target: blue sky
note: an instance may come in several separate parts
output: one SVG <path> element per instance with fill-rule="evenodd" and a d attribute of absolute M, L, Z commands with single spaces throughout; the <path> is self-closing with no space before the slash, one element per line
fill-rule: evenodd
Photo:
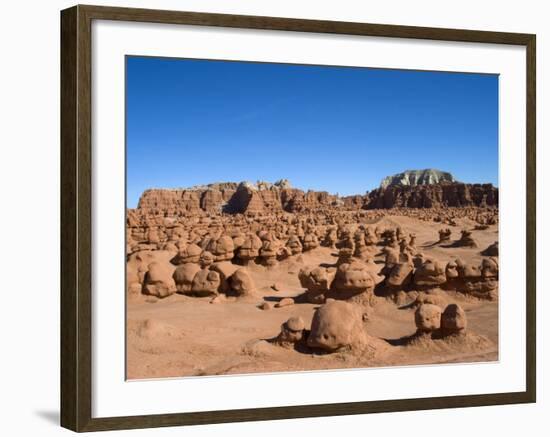
<path fill-rule="evenodd" d="M 377 187 L 383 177 L 409 169 L 435 168 L 452 172 L 457 179 L 466 182 L 488 182 L 498 185 L 498 76 L 490 75 L 337 67 L 137 57 L 128 57 L 126 91 L 127 131 L 127 207 L 135 207 L 142 192 L 148 188 L 175 188 L 222 181 L 271 181 L 287 177 L 294 187 L 327 191 L 343 195 L 363 193 Z"/>

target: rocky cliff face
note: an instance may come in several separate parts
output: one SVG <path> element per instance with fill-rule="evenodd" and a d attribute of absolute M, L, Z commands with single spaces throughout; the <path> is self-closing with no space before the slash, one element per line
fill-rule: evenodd
<path fill-rule="evenodd" d="M 169 215 L 192 215 L 202 211 L 210 213 L 224 212 L 229 213 L 247 213 L 251 214 L 272 211 L 300 212 L 313 210 L 324 207 L 336 206 L 339 200 L 338 196 L 322 191 L 309 191 L 305 192 L 299 189 L 291 188 L 289 181 L 283 180 L 273 184 L 262 182 L 252 184 L 244 182 L 239 184 L 233 183 L 224 183 L 193 187 L 188 189 L 151 189 L 144 192 L 139 200 L 138 209 L 155 214 L 163 212 Z"/>
<path fill-rule="evenodd" d="M 364 198 L 363 209 L 385 209 L 397 207 L 422 208 L 441 207 L 492 206 L 498 206 L 498 189 L 491 184 L 476 184 L 452 183 L 445 182 L 437 184 L 409 186 L 390 186 L 386 188 L 380 188 L 372 191 Z"/>
<path fill-rule="evenodd" d="M 432 185 L 447 182 L 452 183 L 457 182 L 451 173 L 433 169 L 426 169 L 422 170 L 408 170 L 404 172 L 384 178 L 380 184 L 380 188 L 384 188 L 396 186 Z"/>
<path fill-rule="evenodd" d="M 430 184 L 403 185 L 399 184 L 383 186 L 366 194 L 341 197 L 322 191 L 305 191 L 294 188 L 286 180 L 281 183 L 272 184 L 261 182 L 257 184 L 243 183 L 221 183 L 183 189 L 151 189 L 143 192 L 137 208 L 147 213 L 171 215 L 193 215 L 205 212 L 210 213 L 253 214 L 278 211 L 297 212 L 313 211 L 325 208 L 366 209 L 386 209 L 400 207 L 417 208 L 482 206 L 498 206 L 498 189 L 491 184 L 468 184 L 446 181 Z"/>

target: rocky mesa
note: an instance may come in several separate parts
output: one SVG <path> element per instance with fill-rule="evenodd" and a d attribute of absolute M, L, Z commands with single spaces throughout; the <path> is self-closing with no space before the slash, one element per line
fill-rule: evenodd
<path fill-rule="evenodd" d="M 330 208 L 359 209 L 422 208 L 447 207 L 498 207 L 498 188 L 490 184 L 471 184 L 459 182 L 449 173 L 431 169 L 408 171 L 384 178 L 379 188 L 363 194 L 342 197 L 324 191 L 304 190 L 293 188 L 288 180 L 282 179 L 274 183 L 260 181 L 255 184 L 248 182 L 225 182 L 178 189 L 150 189 L 145 191 L 139 200 L 138 209 L 147 213 L 185 216 L 205 213 L 254 214 L 269 211 L 304 212 Z"/>

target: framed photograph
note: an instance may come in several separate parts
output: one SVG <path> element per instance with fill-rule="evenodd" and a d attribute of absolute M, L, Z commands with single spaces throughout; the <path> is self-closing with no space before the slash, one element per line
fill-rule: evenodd
<path fill-rule="evenodd" d="M 61 425 L 76 432 L 536 402 L 535 301 L 535 35 L 407 26 L 87 6 L 76 6 L 61 12 Z"/>

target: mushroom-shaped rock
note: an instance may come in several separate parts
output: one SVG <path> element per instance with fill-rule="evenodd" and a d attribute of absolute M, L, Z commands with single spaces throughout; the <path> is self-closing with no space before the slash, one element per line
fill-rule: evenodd
<path fill-rule="evenodd" d="M 311 267 L 305 267 L 300 270 L 298 276 L 302 287 L 306 288 L 310 293 L 323 293 L 329 290 L 334 279 L 336 272 L 335 268 Z"/>
<path fill-rule="evenodd" d="M 451 304 L 446 307 L 441 316 L 441 328 L 444 333 L 450 334 L 464 332 L 467 326 L 467 320 L 466 315 L 464 311 L 459 305 L 455 304 Z"/>
<path fill-rule="evenodd" d="M 335 246 L 339 249 L 346 249 L 350 250 L 351 254 L 353 254 L 355 250 L 355 244 L 352 236 L 350 231 L 348 230 L 341 230 L 340 235 L 340 239 Z"/>
<path fill-rule="evenodd" d="M 206 270 L 200 270 L 195 276 L 193 280 L 192 287 L 192 293 L 200 296 L 217 295 L 220 284 L 220 276 L 216 271 Z"/>
<path fill-rule="evenodd" d="M 172 259 L 172 263 L 177 265 L 187 263 L 199 263 L 200 257 L 202 250 L 197 244 L 191 243 L 192 244 L 183 245 L 180 248 L 176 256 Z"/>
<path fill-rule="evenodd" d="M 437 242 L 441 243 L 450 242 L 451 238 L 452 231 L 448 228 L 446 228 L 438 231 L 439 233 L 439 241 Z"/>
<path fill-rule="evenodd" d="M 462 230 L 461 234 L 461 238 L 454 244 L 459 247 L 464 247 L 477 248 L 478 246 L 476 242 L 473 238 L 472 236 L 472 232 L 468 230 Z"/>
<path fill-rule="evenodd" d="M 371 247 L 366 245 L 365 237 L 365 233 L 359 229 L 353 236 L 355 247 L 354 256 L 361 259 L 365 259 L 371 255 Z"/>
<path fill-rule="evenodd" d="M 181 265 L 176 268 L 173 274 L 173 278 L 175 282 L 176 286 L 177 292 L 185 294 L 191 292 L 192 288 L 193 280 L 195 276 L 201 269 L 198 264 L 192 263 L 187 263 Z"/>
<path fill-rule="evenodd" d="M 201 253 L 199 260 L 200 267 L 204 269 L 208 267 L 214 262 L 215 258 L 213 254 L 206 250 Z"/>
<path fill-rule="evenodd" d="M 277 263 L 277 257 L 279 254 L 282 245 L 280 241 L 272 233 L 268 233 L 263 240 L 262 244 L 262 248 L 260 250 L 260 255 L 266 265 L 269 267 L 275 266 Z"/>
<path fill-rule="evenodd" d="M 426 259 L 416 270 L 414 274 L 414 283 L 418 286 L 435 286 L 440 285 L 446 282 L 447 278 L 446 277 L 445 269 L 442 264 L 434 260 L 430 259 Z"/>
<path fill-rule="evenodd" d="M 483 259 L 481 266 L 474 266 L 466 265 L 463 270 L 462 283 L 463 290 L 478 297 L 493 299 L 497 298 L 498 288 L 498 258 L 492 256 L 491 258 Z"/>
<path fill-rule="evenodd" d="M 393 290 L 397 290 L 402 289 L 407 286 L 410 282 L 412 277 L 413 271 L 413 266 L 412 262 L 402 262 L 404 263 L 395 264 L 391 270 L 387 279 L 386 283 L 389 288 Z"/>
<path fill-rule="evenodd" d="M 236 295 L 240 297 L 246 296 L 252 294 L 255 290 L 255 286 L 253 281 L 246 269 L 242 268 L 237 270 L 229 277 L 229 286 L 232 292 Z"/>
<path fill-rule="evenodd" d="M 441 322 L 441 316 L 442 312 L 440 307 L 436 305 L 426 303 L 420 305 L 417 309 L 415 313 L 415 323 L 417 328 L 419 332 L 431 332 L 439 329 Z"/>
<path fill-rule="evenodd" d="M 481 271 L 478 265 L 471 264 L 469 263 L 465 263 L 461 260 L 457 260 L 457 269 L 459 273 L 459 277 L 464 280 L 475 280 L 481 278 Z"/>
<path fill-rule="evenodd" d="M 344 348 L 358 348 L 365 344 L 367 340 L 367 336 L 364 328 L 361 311 L 354 305 L 343 301 L 330 301 L 316 310 L 312 320 L 311 331 L 308 337 L 307 342 L 308 346 L 314 348 L 320 348 L 331 352 Z"/>
<path fill-rule="evenodd" d="M 349 248 L 341 248 L 338 253 L 338 257 L 337 264 L 338 266 L 344 264 L 349 263 L 353 260 L 352 259 L 354 253 L 353 249 Z"/>
<path fill-rule="evenodd" d="M 369 291 L 373 291 L 376 284 L 372 274 L 365 264 L 359 261 L 352 261 L 354 262 L 341 264 L 338 268 L 335 277 L 332 288 L 336 291 L 345 291 L 357 294 Z"/>
<path fill-rule="evenodd" d="M 277 337 L 276 336 L 275 342 L 282 345 L 290 345 L 298 342 L 303 339 L 303 334 L 305 327 L 305 323 L 301 317 L 292 317 L 281 325 L 281 331 Z"/>
<path fill-rule="evenodd" d="M 207 250 L 213 254 L 216 262 L 231 260 L 234 255 L 234 250 L 235 248 L 233 240 L 230 236 L 225 235 L 218 238 L 219 239 L 212 240 L 208 243 Z"/>
<path fill-rule="evenodd" d="M 238 258 L 247 263 L 255 258 L 260 255 L 260 250 L 262 246 L 262 240 L 255 234 L 249 234 L 245 236 L 243 243 L 237 252 Z"/>
<path fill-rule="evenodd" d="M 457 265 L 456 261 L 452 260 L 447 263 L 445 270 L 445 274 L 448 281 L 453 280 L 459 277 L 458 265 Z"/>
<path fill-rule="evenodd" d="M 161 298 L 176 293 L 176 287 L 173 277 L 172 279 L 173 270 L 170 266 L 159 262 L 153 262 L 148 265 L 148 269 L 144 278 L 143 289 L 143 293 Z"/>
<path fill-rule="evenodd" d="M 304 251 L 309 251 L 315 249 L 319 246 L 319 242 L 317 237 L 313 232 L 309 232 L 311 233 L 307 233 L 304 237 L 303 248 Z"/>
<path fill-rule="evenodd" d="M 291 255 L 296 255 L 302 253 L 303 248 L 299 238 L 295 235 L 291 235 L 287 241 L 286 246 L 289 250 Z"/>
<path fill-rule="evenodd" d="M 385 268 L 391 270 L 395 265 L 400 263 L 400 251 L 399 249 L 388 246 L 384 247 L 383 251 L 382 251 L 385 256 Z"/>
<path fill-rule="evenodd" d="M 335 228 L 331 228 L 327 230 L 324 240 L 324 245 L 328 247 L 330 247 L 334 249 L 336 248 L 336 244 L 338 240 L 337 236 L 337 232 Z"/>
<path fill-rule="evenodd" d="M 328 268 L 320 267 L 304 267 L 298 274 L 298 278 L 302 287 L 307 288 L 306 297 L 309 303 L 323 303 L 325 299 L 325 293 L 329 291 L 335 276 L 336 276 L 336 269 L 332 267 Z"/>

